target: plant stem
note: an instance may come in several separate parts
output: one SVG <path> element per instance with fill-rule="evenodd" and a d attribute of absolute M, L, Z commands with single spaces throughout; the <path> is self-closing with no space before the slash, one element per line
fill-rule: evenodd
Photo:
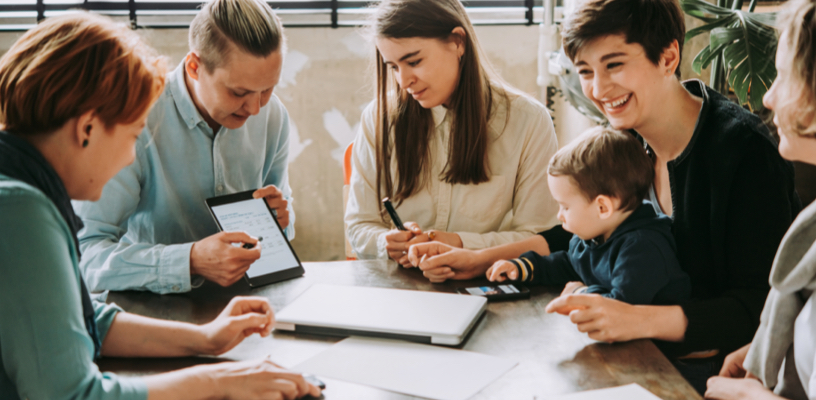
<path fill-rule="evenodd" d="M 715 90 L 723 95 L 727 97 L 728 95 L 728 89 L 725 83 L 724 68 L 724 64 L 722 59 L 722 55 L 718 55 L 711 63 L 711 67 L 710 86 Z"/>
<path fill-rule="evenodd" d="M 757 4 L 757 0 L 751 0 L 751 1 L 749 4 L 748 12 L 754 12 L 755 8 Z"/>

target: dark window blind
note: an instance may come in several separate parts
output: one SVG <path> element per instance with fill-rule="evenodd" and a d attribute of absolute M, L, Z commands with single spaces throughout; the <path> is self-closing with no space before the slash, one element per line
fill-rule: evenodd
<path fill-rule="evenodd" d="M 202 0 L 183 0 L 169 1 L 147 0 L 2 0 L 0 4 L 0 31 L 21 31 L 29 29 L 43 19 L 82 9 L 103 14 L 130 24 L 133 29 L 142 28 L 158 29 L 165 28 L 186 28 L 202 4 Z M 278 14 L 286 27 L 338 27 L 363 25 L 371 11 L 370 7 L 378 1 L 332 0 L 311 1 L 307 0 L 273 0 L 267 2 Z M 543 17 L 543 0 L 463 0 L 474 25 L 511 25 L 540 23 Z"/>

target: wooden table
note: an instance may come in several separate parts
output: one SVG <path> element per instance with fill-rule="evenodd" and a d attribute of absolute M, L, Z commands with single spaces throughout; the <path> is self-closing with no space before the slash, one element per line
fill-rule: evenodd
<path fill-rule="evenodd" d="M 474 399 L 545 399 L 555 395 L 591 389 L 638 383 L 663 399 L 701 399 L 651 341 L 645 340 L 614 344 L 598 343 L 579 332 L 566 316 L 544 313 L 545 306 L 560 292 L 556 287 L 533 287 L 531 300 L 490 303 L 486 313 L 462 347 L 467 350 L 519 361 L 517 366 L 476 395 Z M 201 324 L 212 320 L 234 295 L 253 295 L 267 297 L 275 310 L 280 310 L 314 283 L 399 288 L 431 291 L 454 292 L 456 287 L 476 285 L 484 281 L 453 282 L 441 284 L 430 284 L 416 269 L 403 269 L 392 262 L 373 261 L 305 263 L 306 276 L 252 290 L 243 281 L 227 289 L 209 283 L 189 293 L 180 295 L 159 295 L 142 292 L 111 292 L 107 301 L 116 303 L 129 312 L 153 317 Z M 203 363 L 251 359 L 268 355 L 280 365 L 291 367 L 317 354 L 342 338 L 274 332 L 272 337 L 261 338 L 257 335 L 248 338 L 236 348 L 219 358 L 129 359 L 104 359 L 99 362 L 100 369 L 126 375 L 139 375 L 163 372 Z M 364 386 L 323 378 L 329 387 L 324 392 L 326 399 L 407 399 L 411 397 Z"/>

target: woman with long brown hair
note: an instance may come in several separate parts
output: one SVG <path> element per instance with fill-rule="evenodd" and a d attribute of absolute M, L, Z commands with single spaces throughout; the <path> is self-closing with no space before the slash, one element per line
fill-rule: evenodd
<path fill-rule="evenodd" d="M 434 240 L 458 247 L 477 249 L 521 240 L 555 224 L 557 206 L 550 194 L 546 180 L 546 164 L 557 149 L 551 117 L 540 103 L 505 84 L 492 70 L 480 47 L 463 5 L 459 0 L 392 0 L 379 3 L 374 15 L 372 31 L 376 47 L 377 86 L 376 100 L 363 112 L 361 130 L 353 144 L 353 170 L 346 217 L 351 245 L 359 258 L 392 258 L 404 266 L 410 266 L 405 254 L 411 244 Z M 390 196 L 409 230 L 393 230 L 380 200 Z"/>

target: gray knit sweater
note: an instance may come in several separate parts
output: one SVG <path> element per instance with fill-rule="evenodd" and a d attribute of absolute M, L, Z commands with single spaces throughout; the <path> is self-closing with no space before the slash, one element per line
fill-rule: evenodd
<path fill-rule="evenodd" d="M 793 355 L 794 322 L 816 287 L 816 202 L 802 211 L 793 223 L 783 239 L 775 258 L 770 277 L 771 288 L 761 315 L 760 325 L 756 333 L 743 366 L 753 374 L 760 378 L 766 387 L 775 389 L 776 393 L 789 399 L 807 399 L 796 371 Z M 784 371 L 781 375 L 782 381 L 778 381 L 784 360 Z"/>

